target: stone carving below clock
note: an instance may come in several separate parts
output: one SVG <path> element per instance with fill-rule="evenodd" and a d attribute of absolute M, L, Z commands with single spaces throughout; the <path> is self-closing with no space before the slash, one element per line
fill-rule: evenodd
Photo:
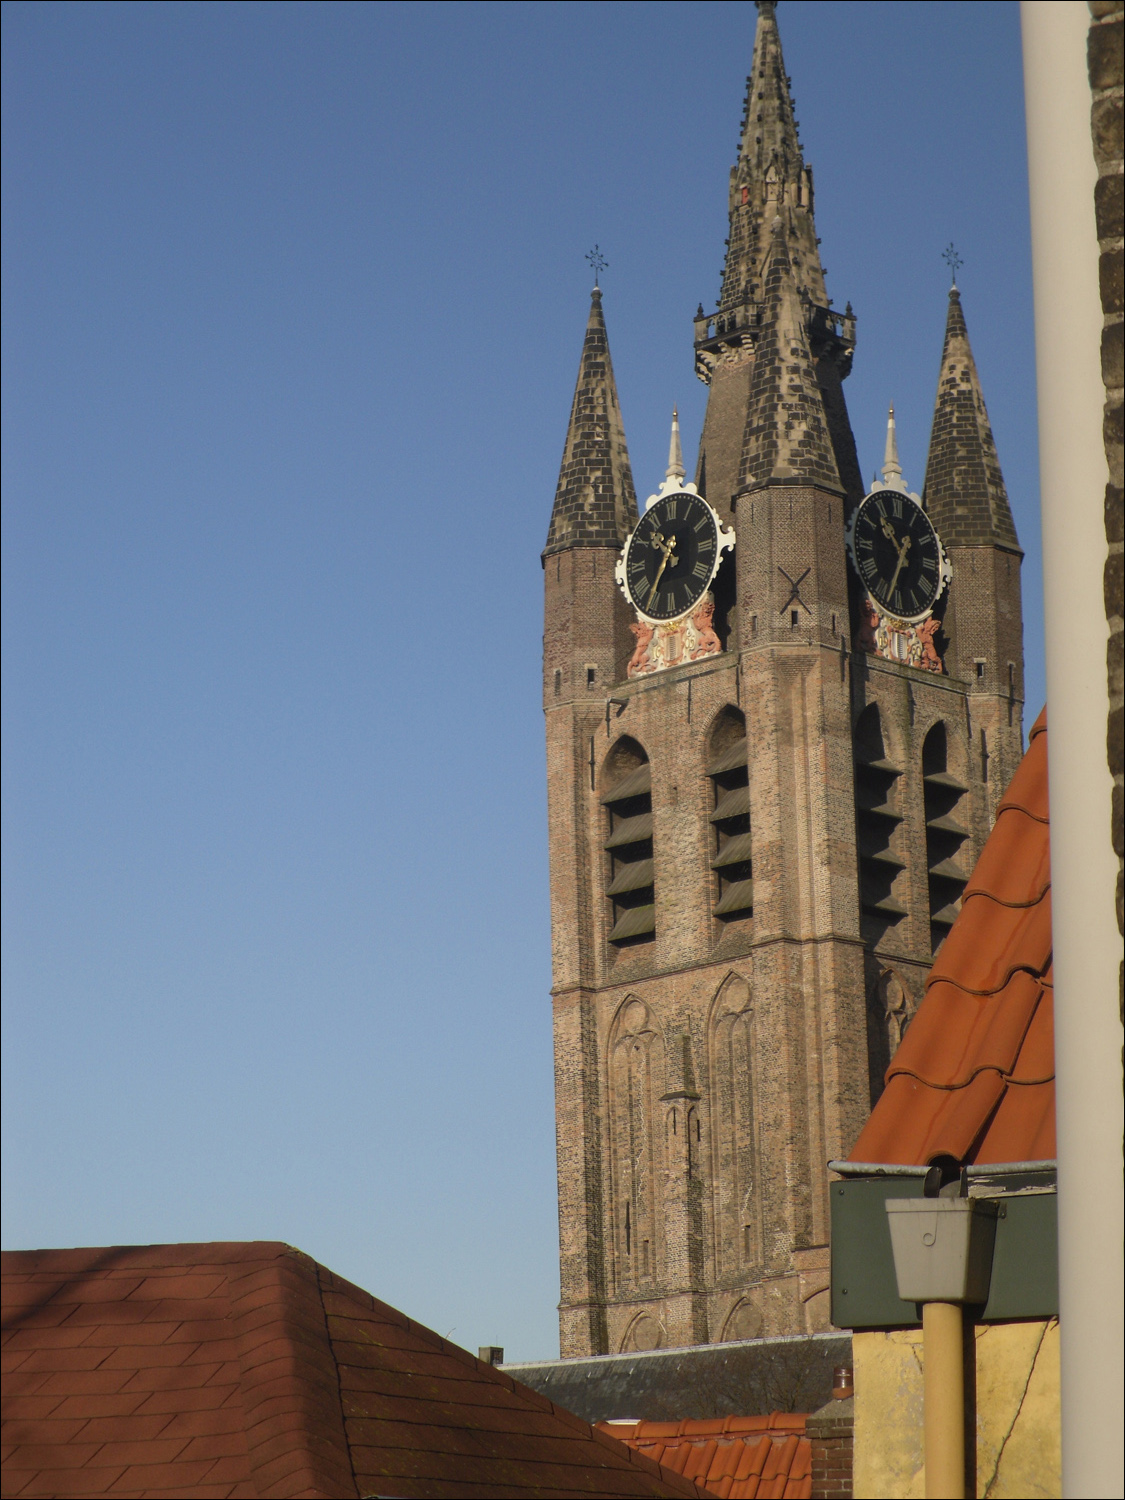
<path fill-rule="evenodd" d="M 931 616 L 913 625 L 881 612 L 869 597 L 862 602 L 860 623 L 856 636 L 857 649 L 897 662 L 944 675 L 945 667 L 936 645 L 936 637 L 941 628 L 939 620 Z"/>
<path fill-rule="evenodd" d="M 677 620 L 655 625 L 641 619 L 629 625 L 637 644 L 627 666 L 628 678 L 638 677 L 722 652 L 722 644 L 714 628 L 714 597 L 709 591 L 703 596 L 694 612 Z"/>

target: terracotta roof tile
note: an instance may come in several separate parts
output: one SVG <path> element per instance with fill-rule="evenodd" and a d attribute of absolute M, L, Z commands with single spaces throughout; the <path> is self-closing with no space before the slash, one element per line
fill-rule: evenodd
<path fill-rule="evenodd" d="M 633 1451 L 282 1244 L 259 1243 L 6 1253 L 3 1258 L 5 1365 L 3 1472 L 5 1494 L 202 1497 L 336 1496 L 391 1492 L 403 1496 L 695 1495 L 705 1493 L 677 1471 L 663 1471 L 642 1453 Z"/>
<path fill-rule="evenodd" d="M 637 1451 L 658 1460 L 661 1466 L 691 1478 L 721 1500 L 753 1500 L 768 1495 L 793 1496 L 800 1500 L 811 1495 L 811 1442 L 804 1436 L 806 1417 L 801 1415 L 775 1413 L 768 1416 L 748 1418 L 689 1419 L 678 1422 L 643 1421 L 598 1423 L 599 1427 Z"/>
<path fill-rule="evenodd" d="M 923 1165 L 943 1156 L 979 1164 L 1051 1159 L 1055 1156 L 1053 1018 L 1051 978 L 1051 929 L 1046 710 L 1031 731 L 1028 749 L 999 807 L 996 822 L 964 893 L 962 908 L 932 968 L 923 1001 L 888 1069 L 886 1087 L 850 1155 L 850 1161 Z"/>

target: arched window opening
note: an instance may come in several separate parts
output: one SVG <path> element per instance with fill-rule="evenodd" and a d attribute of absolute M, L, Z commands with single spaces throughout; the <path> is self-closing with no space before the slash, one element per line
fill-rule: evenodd
<path fill-rule="evenodd" d="M 969 788 L 948 770 L 948 739 L 946 725 L 939 721 L 929 731 L 923 744 L 922 756 L 932 950 L 936 952 L 960 910 L 962 892 L 967 882 L 965 863 L 969 830 L 963 824 L 959 805 Z"/>
<path fill-rule="evenodd" d="M 619 947 L 652 941 L 655 936 L 655 910 L 651 771 L 646 754 L 635 741 L 621 740 L 611 752 L 605 775 L 610 790 L 601 798 L 607 814 L 608 834 L 604 847 L 609 857 L 607 896 L 613 905 L 609 941 Z"/>
<path fill-rule="evenodd" d="M 749 918 L 753 911 L 753 892 L 750 811 L 745 718 L 738 710 L 728 708 L 722 712 L 711 735 L 710 756 L 706 770 L 712 784 L 712 803 L 713 853 L 711 863 L 716 879 L 714 916 L 725 923 Z"/>
<path fill-rule="evenodd" d="M 895 886 L 906 865 L 896 849 L 902 820 L 897 783 L 903 772 L 887 757 L 878 706 L 870 703 L 857 720 L 853 738 L 855 778 L 857 845 L 859 860 L 861 911 L 870 936 L 879 936 L 908 913 Z"/>

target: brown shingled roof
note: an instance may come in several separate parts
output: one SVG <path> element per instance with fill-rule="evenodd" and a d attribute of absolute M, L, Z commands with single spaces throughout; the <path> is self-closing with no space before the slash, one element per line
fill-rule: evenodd
<path fill-rule="evenodd" d="M 1028 749 L 999 806 L 996 822 L 964 893 L 961 910 L 932 968 L 923 1001 L 889 1067 L 886 1087 L 850 1155 L 851 1162 L 924 1165 L 944 1156 L 963 1164 L 1047 1160 L 1055 1157 L 1053 1015 L 1046 709 L 1031 731 Z"/>
<path fill-rule="evenodd" d="M 4 1492 L 5 1496 L 331 1497 L 354 1496 L 683 1496 L 704 1494 L 693 1482 L 658 1466 L 281 1243 L 249 1243 L 13 1252 L 3 1254 Z"/>
<path fill-rule="evenodd" d="M 686 1420 L 678 1423 L 650 1421 L 598 1423 L 599 1427 L 653 1460 L 704 1485 L 708 1493 L 726 1500 L 766 1500 L 766 1496 L 789 1500 L 805 1500 L 812 1495 L 811 1442 L 805 1435 L 806 1416 L 775 1413 L 759 1417 L 730 1417 L 711 1420 Z"/>

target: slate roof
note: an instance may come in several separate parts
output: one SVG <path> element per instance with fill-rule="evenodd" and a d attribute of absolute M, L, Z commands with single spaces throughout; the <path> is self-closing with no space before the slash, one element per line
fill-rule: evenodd
<path fill-rule="evenodd" d="M 946 546 L 982 546 L 996 544 L 1019 551 L 1019 544 L 968 334 L 958 288 L 950 289 L 945 336 L 923 492 L 924 505 Z"/>
<path fill-rule="evenodd" d="M 588 1356 L 504 1366 L 509 1374 L 557 1404 L 591 1422 L 621 1419 L 642 1419 L 659 1422 L 734 1417 L 778 1411 L 816 1411 L 832 1399 L 834 1367 L 853 1364 L 851 1333 L 832 1332 L 764 1338 L 608 1355 Z"/>
<path fill-rule="evenodd" d="M 649 1421 L 604 1423 L 598 1425 L 640 1453 L 706 1487 L 707 1493 L 733 1500 L 760 1500 L 764 1497 L 791 1497 L 802 1500 L 812 1495 L 811 1440 L 805 1436 L 806 1416 L 775 1414 L 764 1417 L 731 1417 L 711 1421 L 687 1420 L 678 1423 Z"/>
<path fill-rule="evenodd" d="M 284 1244 L 264 1242 L 8 1252 L 3 1255 L 3 1493 L 7 1496 L 331 1497 L 352 1496 L 688 1496 L 705 1492 L 602 1433 Z"/>
<path fill-rule="evenodd" d="M 759 488 L 774 482 L 805 483 L 843 494 L 824 407 L 805 327 L 805 310 L 793 272 L 784 221 L 778 216 L 773 223 L 765 283 L 761 333 L 755 349 L 740 468 L 740 489 Z"/>
<path fill-rule="evenodd" d="M 543 557 L 573 547 L 605 547 L 618 550 L 638 520 L 638 510 L 599 290 L 594 287 L 574 397 L 546 545 Z"/>
<path fill-rule="evenodd" d="M 812 216 L 811 201 L 797 206 L 777 186 L 796 183 L 805 167 L 789 80 L 786 72 L 774 5 L 759 4 L 750 74 L 746 81 L 738 161 L 732 175 L 730 227 L 718 309 L 728 311 L 741 306 L 759 278 L 775 215 L 782 214 L 787 228 L 799 236 L 800 254 L 792 268 L 800 291 L 818 305 L 827 306 L 828 300 Z"/>
<path fill-rule="evenodd" d="M 964 892 L 961 910 L 930 972 L 924 998 L 889 1067 L 887 1085 L 848 1159 L 856 1163 L 924 1165 L 946 1156 L 963 1165 L 1049 1160 L 1056 1156 L 1046 709 L 1031 730 L 1029 746 L 999 806 L 996 822 Z"/>

